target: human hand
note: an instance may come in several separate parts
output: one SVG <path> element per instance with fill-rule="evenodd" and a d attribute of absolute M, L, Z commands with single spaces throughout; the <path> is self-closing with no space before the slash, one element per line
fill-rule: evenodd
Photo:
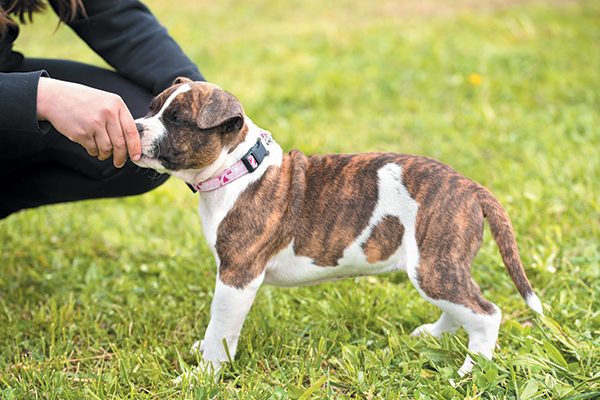
<path fill-rule="evenodd" d="M 91 156 L 104 160 L 113 155 L 113 162 L 116 168 L 120 168 L 125 164 L 128 152 L 132 160 L 137 161 L 141 155 L 141 148 L 139 135 L 133 117 L 124 102 L 118 95 L 78 84 L 43 77 L 39 80 L 37 99 L 37 119 L 50 122 L 58 131 L 69 139 L 83 146 Z"/>

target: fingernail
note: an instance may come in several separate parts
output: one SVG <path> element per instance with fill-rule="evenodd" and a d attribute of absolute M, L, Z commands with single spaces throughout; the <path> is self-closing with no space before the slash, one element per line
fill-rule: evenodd
<path fill-rule="evenodd" d="M 136 154 L 133 156 L 133 160 L 135 161 L 137 161 L 141 158 L 141 154 Z"/>

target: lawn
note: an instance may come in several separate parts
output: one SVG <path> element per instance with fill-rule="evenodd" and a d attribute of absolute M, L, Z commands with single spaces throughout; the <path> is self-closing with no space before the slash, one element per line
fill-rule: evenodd
<path fill-rule="evenodd" d="M 511 215 L 528 275 L 545 307 L 546 317 L 536 317 L 519 296 L 505 270 L 489 231 L 472 269 L 486 296 L 503 309 L 503 320 L 494 362 L 480 360 L 472 375 L 461 379 L 455 374 L 465 355 L 466 334 L 446 335 L 440 340 L 407 336 L 416 326 L 435 320 L 440 312 L 420 297 L 402 272 L 295 289 L 262 287 L 243 330 L 236 361 L 226 367 L 217 383 L 206 377 L 174 387 L 170 381 L 198 361 L 187 352 L 207 326 L 216 267 L 202 236 L 196 199 L 182 182 L 172 179 L 157 190 L 139 197 L 66 204 L 25 211 L 0 222 L 0 399 L 207 399 L 398 399 L 533 399 L 540 398 L 591 399 L 600 397 L 600 7 L 599 1 L 393 1 L 185 1 L 146 1 L 209 79 L 237 95 L 254 121 L 271 131 L 284 149 L 298 148 L 308 153 L 387 151 L 421 154 L 436 158 L 492 189 Z M 54 15 L 42 15 L 23 29 L 16 47 L 30 56 L 63 57 L 106 65 L 64 26 L 57 29 Z"/>

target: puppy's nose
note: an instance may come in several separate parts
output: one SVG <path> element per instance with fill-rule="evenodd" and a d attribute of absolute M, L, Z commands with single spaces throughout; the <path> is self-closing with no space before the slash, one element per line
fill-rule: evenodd
<path fill-rule="evenodd" d="M 140 138 L 141 139 L 143 135 L 144 131 L 144 127 L 141 123 L 137 122 L 136 123 L 136 127 L 138 131 Z"/>

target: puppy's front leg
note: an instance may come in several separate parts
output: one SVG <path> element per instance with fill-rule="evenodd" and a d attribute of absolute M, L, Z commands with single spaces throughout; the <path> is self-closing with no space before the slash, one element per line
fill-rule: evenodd
<path fill-rule="evenodd" d="M 241 289 L 225 284 L 217 277 L 216 287 L 211 306 L 211 318 L 205 334 L 204 340 L 200 346 L 202 352 L 203 360 L 210 362 L 216 371 L 220 370 L 221 363 L 228 360 L 227 352 L 223 344 L 224 338 L 227 344 L 227 348 L 232 359 L 234 358 L 236 351 L 240 332 L 245 319 L 252 305 L 258 289 L 262 283 L 264 276 L 264 272 Z"/>

